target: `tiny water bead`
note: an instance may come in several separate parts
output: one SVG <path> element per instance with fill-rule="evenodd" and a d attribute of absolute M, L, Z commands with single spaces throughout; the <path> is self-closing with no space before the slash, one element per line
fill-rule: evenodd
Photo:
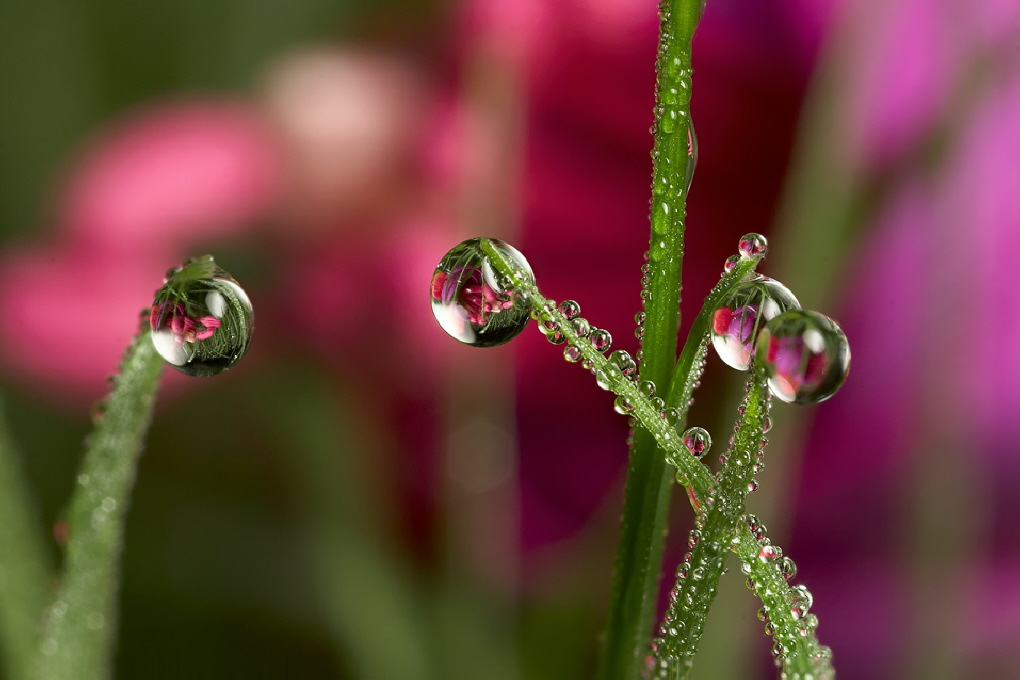
<path fill-rule="evenodd" d="M 762 330 L 757 341 L 757 351 L 761 359 L 770 390 L 778 399 L 788 403 L 805 404 L 818 403 L 832 396 L 847 379 L 850 361 L 850 353 L 846 336 L 833 320 L 817 312 L 795 310 L 779 315 L 769 321 Z"/>
<path fill-rule="evenodd" d="M 787 311 L 800 309 L 800 303 L 790 290 L 777 281 L 763 276 L 757 276 L 751 280 L 736 286 L 732 293 L 722 301 L 713 313 L 710 333 L 713 346 L 724 363 L 738 370 L 749 371 L 755 350 L 755 342 L 762 326 L 769 320 Z"/>
<path fill-rule="evenodd" d="M 169 270 L 164 285 L 156 292 L 149 318 L 151 340 L 157 352 L 174 368 L 187 375 L 203 377 L 219 374 L 236 364 L 245 353 L 251 341 L 253 330 L 253 313 L 251 301 L 245 292 L 229 274 L 217 266 L 212 256 L 207 255 L 187 261 L 182 267 Z"/>
<path fill-rule="evenodd" d="M 767 251 L 767 240 L 763 235 L 756 233 L 749 233 L 742 236 L 738 242 L 738 249 L 740 256 L 746 258 L 756 256 L 764 257 Z"/>
<path fill-rule="evenodd" d="M 684 445 L 695 458 L 700 458 L 705 455 L 710 448 L 712 443 L 710 434 L 704 428 L 698 427 L 690 427 L 682 434 L 682 440 Z"/>
<path fill-rule="evenodd" d="M 531 311 L 531 304 L 517 292 L 514 278 L 520 283 L 532 282 L 534 278 L 529 264 L 522 254 L 510 245 L 496 239 L 474 238 L 462 242 L 446 253 L 436 268 L 431 281 L 431 298 L 433 314 L 444 331 L 460 342 L 477 347 L 490 347 L 504 344 L 520 333 L 526 327 Z M 496 254 L 514 270 L 514 277 L 503 274 L 493 261 L 491 253 Z M 556 330 L 543 328 L 551 342 L 557 343 L 561 335 Z"/>

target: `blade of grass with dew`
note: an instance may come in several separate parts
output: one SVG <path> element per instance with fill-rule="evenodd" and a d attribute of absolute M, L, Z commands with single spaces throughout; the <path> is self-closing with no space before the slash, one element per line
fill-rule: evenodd
<path fill-rule="evenodd" d="M 691 41 L 703 8 L 702 0 L 665 0 L 660 8 L 660 35 L 656 89 L 656 117 L 648 285 L 645 289 L 645 324 L 640 371 L 642 378 L 653 381 L 661 393 L 668 389 L 671 371 L 675 361 L 690 149 Z M 646 652 L 657 600 L 672 477 L 652 435 L 638 429 L 631 449 L 604 646 L 600 657 L 599 676 L 604 679 L 625 680 L 639 677 Z"/>
<path fill-rule="evenodd" d="M 126 351 L 113 389 L 102 405 L 101 417 L 87 440 L 84 458 L 69 507 L 67 555 L 59 589 L 47 612 L 34 675 L 41 680 L 103 680 L 112 676 L 111 665 L 117 626 L 116 599 L 119 586 L 119 559 L 122 550 L 125 516 L 141 450 L 151 419 L 159 379 L 165 364 L 154 348 L 147 333 L 139 333 Z"/>

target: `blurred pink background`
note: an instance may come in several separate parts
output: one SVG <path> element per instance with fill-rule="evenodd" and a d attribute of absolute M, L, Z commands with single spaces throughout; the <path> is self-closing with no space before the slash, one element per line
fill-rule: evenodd
<path fill-rule="evenodd" d="M 583 315 L 631 352 L 647 229 L 656 20 L 655 3 L 491 0 L 380 10 L 303 1 L 285 14 L 222 2 L 209 26 L 166 21 L 155 4 L 132 13 L 90 2 L 48 18 L 21 2 L 0 14 L 0 51 L 22 66 L 0 71 L 0 386 L 47 524 L 58 521 L 90 410 L 167 268 L 207 250 L 247 288 L 256 308 L 256 336 L 246 361 L 215 382 L 167 375 L 128 530 L 121 677 L 474 677 L 475 662 L 500 668 L 491 677 L 590 678 L 608 590 L 626 451 L 626 424 L 588 375 L 530 329 L 507 347 L 477 351 L 447 339 L 430 315 L 424 289 L 441 254 L 465 237 L 502 237 L 526 253 L 546 296 L 579 300 Z M 689 207 L 682 315 L 689 320 L 745 231 L 768 233 L 771 252 L 761 271 L 790 285 L 803 304 L 840 320 L 854 355 L 849 380 L 833 399 L 816 407 L 775 406 L 768 468 L 750 502 L 814 595 L 820 640 L 833 648 L 840 678 L 1011 678 L 1020 674 L 1020 539 L 1015 487 L 1020 481 L 1020 365 L 1009 357 L 1020 327 L 1011 288 L 1013 243 L 1020 234 L 1020 6 L 1010 2 L 932 3 L 915 0 L 710 0 L 695 40 L 692 115 L 701 150 Z M 693 677 L 774 677 L 754 598 L 729 575 Z M 713 359 L 691 420 L 726 438 L 740 377 Z M 671 574 L 691 519 L 681 493 L 664 573 Z M 33 28 L 62 42 L 51 57 L 11 38 Z"/>

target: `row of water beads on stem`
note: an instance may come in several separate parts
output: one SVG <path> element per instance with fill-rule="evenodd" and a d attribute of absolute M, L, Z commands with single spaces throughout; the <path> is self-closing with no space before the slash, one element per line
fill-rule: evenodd
<path fill-rule="evenodd" d="M 765 602 L 773 605 L 760 607 L 756 615 L 764 625 L 764 632 L 774 639 L 772 651 L 779 665 L 801 640 L 814 635 L 819 623 L 817 616 L 810 612 L 814 599 L 809 589 L 803 585 L 786 586 L 797 574 L 797 566 L 792 559 L 783 555 L 780 547 L 773 545 L 767 535 L 766 526 L 753 514 L 746 514 L 742 518 L 758 545 L 757 562 L 763 565 L 771 564 L 779 573 L 782 581 L 770 580 L 767 573 L 757 569 L 754 561 L 741 563 L 741 571 L 746 577 L 746 587 L 759 596 Z M 831 649 L 818 644 L 811 654 L 812 658 L 817 661 L 831 658 Z"/>
<path fill-rule="evenodd" d="M 520 333 L 532 317 L 551 344 L 564 345 L 564 360 L 581 363 L 592 371 L 600 388 L 611 390 L 619 375 L 637 383 L 641 393 L 672 427 L 679 423 L 679 410 L 666 407 L 653 382 L 638 379 L 638 361 L 625 350 L 611 350 L 612 336 L 607 330 L 594 327 L 581 314 L 580 304 L 571 299 L 560 303 L 558 311 L 580 342 L 588 342 L 601 353 L 607 353 L 608 367 L 596 367 L 584 357 L 580 346 L 570 341 L 557 322 L 535 307 L 520 287 L 534 283 L 534 274 L 524 255 L 510 245 L 496 239 L 476 238 L 459 243 L 443 257 L 433 274 L 430 289 L 433 313 L 443 330 L 462 343 L 478 347 L 490 347 L 506 343 Z M 814 403 L 830 397 L 844 382 L 850 362 L 845 335 L 831 319 L 815 312 L 802 311 L 798 299 L 780 282 L 754 274 L 750 279 L 739 284 L 712 313 L 710 335 L 713 348 L 725 364 L 742 371 L 751 371 L 755 354 L 768 379 L 769 388 L 777 398 L 790 403 Z M 738 240 L 738 253 L 725 262 L 724 273 L 742 258 L 763 257 L 768 244 L 762 235 L 751 233 Z M 618 395 L 613 408 L 621 414 L 632 414 L 635 405 Z M 643 336 L 644 311 L 637 313 L 637 337 Z M 492 260 L 492 253 L 504 260 L 502 269 Z M 515 275 L 504 273 L 507 266 Z"/>

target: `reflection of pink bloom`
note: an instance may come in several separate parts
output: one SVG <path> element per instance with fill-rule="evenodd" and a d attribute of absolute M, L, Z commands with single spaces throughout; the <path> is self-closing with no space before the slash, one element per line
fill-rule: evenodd
<path fill-rule="evenodd" d="M 448 274 L 443 272 L 436 274 L 433 279 L 433 298 L 446 304 L 456 301 L 457 305 L 463 310 L 470 322 L 481 327 L 489 322 L 489 316 L 511 308 L 514 303 L 504 294 L 499 294 L 484 280 L 480 268 L 457 268 Z"/>
<path fill-rule="evenodd" d="M 713 329 L 717 334 L 727 336 L 750 349 L 758 310 L 758 305 L 746 305 L 740 308 L 733 310 L 724 307 L 717 310 L 713 316 Z"/>
<path fill-rule="evenodd" d="M 787 395 L 797 395 L 804 386 L 812 387 L 819 384 L 825 375 L 829 362 L 824 352 L 813 352 L 806 347 L 804 338 L 799 335 L 787 337 L 778 337 L 770 335 L 766 352 L 766 360 L 774 372 L 773 380 L 777 380 L 782 387 L 782 392 Z"/>
<path fill-rule="evenodd" d="M 170 327 L 176 343 L 191 342 L 207 339 L 213 335 L 216 328 L 221 327 L 221 321 L 214 316 L 205 316 L 198 319 L 193 319 L 186 314 L 183 304 L 177 303 L 164 302 L 153 306 L 150 316 L 150 326 L 154 331 Z"/>
<path fill-rule="evenodd" d="M 221 321 L 211 316 L 200 317 L 198 321 L 204 328 L 197 331 L 196 334 L 196 339 L 201 340 L 207 339 L 213 335 L 216 328 L 220 328 Z"/>

